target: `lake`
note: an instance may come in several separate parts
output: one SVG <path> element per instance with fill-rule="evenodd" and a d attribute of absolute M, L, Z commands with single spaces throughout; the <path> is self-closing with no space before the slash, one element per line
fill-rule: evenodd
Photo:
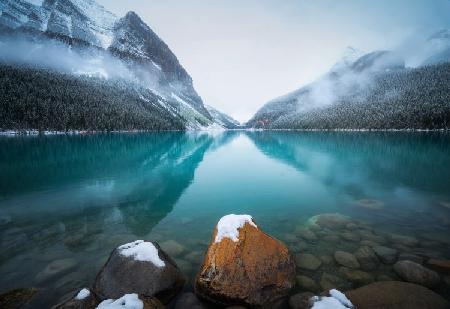
<path fill-rule="evenodd" d="M 0 137 L 0 292 L 19 287 L 38 287 L 43 289 L 39 302 L 40 306 L 52 305 L 73 290 L 89 285 L 115 247 L 136 239 L 156 240 L 170 253 L 189 280 L 185 288 L 189 291 L 211 237 L 214 226 L 224 214 L 251 214 L 261 229 L 286 243 L 294 253 L 307 252 L 320 256 L 331 256 L 336 248 L 352 252 L 359 247 L 360 235 L 356 238 L 339 236 L 339 241 L 327 242 L 320 240 L 308 241 L 296 235 L 312 216 L 327 213 L 337 213 L 362 223 L 387 243 L 400 251 L 426 257 L 450 258 L 450 134 L 441 132 L 355 132 L 230 131 L 226 132 L 182 132 L 29 137 Z M 318 272 L 304 272 L 318 282 L 322 271 L 336 272 L 337 265 L 324 265 Z M 415 241 L 414 245 L 392 242 L 392 233 L 408 236 Z M 374 278 L 384 276 L 396 278 L 391 268 L 384 267 L 371 274 Z"/>

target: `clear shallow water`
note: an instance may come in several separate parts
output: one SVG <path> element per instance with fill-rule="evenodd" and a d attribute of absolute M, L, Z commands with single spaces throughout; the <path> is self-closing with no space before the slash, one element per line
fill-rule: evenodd
<path fill-rule="evenodd" d="M 450 259 L 450 135 L 442 133 L 294 132 L 241 132 L 208 133 L 164 133 L 0 138 L 0 292 L 19 287 L 40 287 L 42 304 L 53 304 L 75 289 L 89 285 L 114 248 L 126 242 L 138 239 L 156 240 L 167 247 L 189 280 L 185 290 L 192 289 L 192 281 L 198 269 L 215 225 L 221 216 L 231 213 L 249 213 L 263 230 L 287 243 L 292 251 L 331 256 L 338 249 L 354 252 L 360 243 L 346 240 L 330 243 L 321 241 L 309 243 L 295 234 L 311 216 L 326 213 L 338 213 L 366 222 L 379 236 L 394 233 L 416 237 L 420 244 L 407 248 L 388 242 L 383 244 L 399 247 L 401 252 L 416 251 L 427 255 Z M 323 266 L 317 271 L 304 273 L 319 282 L 322 272 L 337 272 L 337 265 Z M 56 260 L 62 267 L 55 275 L 44 269 Z M 383 268 L 372 275 L 395 276 L 390 268 Z M 182 246 L 175 245 L 167 240 L 173 240 Z"/>

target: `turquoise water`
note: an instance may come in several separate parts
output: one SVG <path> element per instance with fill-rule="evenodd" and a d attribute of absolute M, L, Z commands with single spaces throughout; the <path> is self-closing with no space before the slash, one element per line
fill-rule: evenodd
<path fill-rule="evenodd" d="M 360 245 L 345 241 L 332 245 L 320 242 L 309 244 L 294 237 L 296 229 L 303 226 L 310 217 L 324 213 L 339 213 L 364 222 L 381 235 L 395 233 L 415 237 L 420 243 L 413 250 L 425 252 L 427 256 L 450 258 L 450 135 L 445 133 L 293 132 L 254 132 L 239 131 L 218 133 L 164 133 L 0 138 L 0 292 L 19 287 L 38 287 L 42 289 L 40 301 L 44 304 L 53 304 L 75 289 L 89 285 L 113 248 L 128 241 L 139 239 L 155 240 L 165 245 L 189 280 L 185 290 L 192 289 L 192 281 L 198 269 L 215 225 L 221 216 L 231 213 L 247 213 L 252 215 L 260 228 L 287 243 L 291 250 L 331 255 L 339 245 L 348 250 L 354 250 Z M 59 261 L 60 269 L 52 272 L 45 268 L 54 261 Z M 384 269 L 386 275 L 395 276 L 390 269 Z M 315 279 L 320 271 L 307 274 Z"/>

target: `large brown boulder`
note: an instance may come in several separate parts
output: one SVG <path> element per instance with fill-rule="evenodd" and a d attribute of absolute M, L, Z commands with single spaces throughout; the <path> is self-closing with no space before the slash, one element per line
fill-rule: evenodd
<path fill-rule="evenodd" d="M 195 286 L 195 292 L 201 297 L 216 303 L 224 305 L 241 305 L 255 307 L 269 306 L 273 302 L 288 295 L 290 290 L 295 286 L 296 280 L 295 264 L 294 259 L 284 244 L 261 231 L 256 225 L 251 217 L 247 215 L 228 215 L 221 219 L 214 230 L 212 239 L 202 266 L 197 276 Z"/>
<path fill-rule="evenodd" d="M 444 298 L 432 291 L 422 286 L 406 282 L 390 281 L 386 281 L 382 282 L 378 282 L 347 292 L 346 295 L 351 301 L 356 308 L 361 309 L 448 309 L 450 305 Z"/>
<path fill-rule="evenodd" d="M 140 240 L 120 246 L 114 250 L 106 263 L 96 277 L 93 288 L 94 293 L 102 300 L 109 299 L 117 299 L 126 294 L 135 293 L 148 298 L 155 297 L 159 299 L 163 302 L 167 302 L 180 291 L 185 281 L 175 262 L 155 243 Z"/>

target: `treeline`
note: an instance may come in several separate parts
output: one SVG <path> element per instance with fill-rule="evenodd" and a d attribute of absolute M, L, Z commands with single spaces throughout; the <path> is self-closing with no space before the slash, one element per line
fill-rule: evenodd
<path fill-rule="evenodd" d="M 0 130 L 23 130 L 36 129 L 41 131 L 50 130 L 62 131 L 79 130 L 105 131 L 122 130 L 181 130 L 185 128 L 181 118 L 172 114 L 160 103 L 161 99 L 148 90 L 123 80 L 108 80 L 100 78 L 82 77 L 59 73 L 48 70 L 13 66 L 0 64 Z"/>
<path fill-rule="evenodd" d="M 439 65 L 380 73 L 373 76 L 373 82 L 367 87 L 363 89 L 354 88 L 348 93 L 341 97 L 333 104 L 326 107 L 313 109 L 305 112 L 290 113 L 281 117 L 269 125 L 270 128 L 283 129 L 450 129 L 450 63 Z M 302 102 L 299 104 L 306 104 L 309 102 Z"/>

